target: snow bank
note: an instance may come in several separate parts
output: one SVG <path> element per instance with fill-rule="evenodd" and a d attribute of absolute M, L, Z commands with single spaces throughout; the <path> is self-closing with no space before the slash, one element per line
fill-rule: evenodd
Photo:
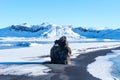
<path fill-rule="evenodd" d="M 13 64 L 15 65 L 10 64 L 12 65 L 6 65 L 12 62 L 14 63 L 15 62 L 22 63 L 29 62 L 27 63 L 32 62 L 41 62 L 50 61 L 50 58 L 45 55 L 49 55 L 50 51 L 49 53 L 50 50 L 49 50 L 52 45 L 48 44 L 44 45 L 40 44 L 34 44 L 36 43 L 32 44 L 31 45 L 30 47 L 22 48 L 10 49 L 0 50 L 0 64 L 1 62 L 0 69 L 0 74 L 6 75 L 10 74 L 8 75 L 23 75 L 25 74 L 30 76 L 31 75 L 37 76 L 40 75 L 45 75 L 50 69 L 47 67 L 41 64 L 37 64 L 39 63 L 32 65 L 33 64 L 22 65 L 17 64 L 19 65 L 17 65 Z M 3 63 L 8 63 L 6 64 L 1 64 Z"/>
<path fill-rule="evenodd" d="M 108 55 L 104 56 L 100 56 L 96 58 L 96 61 L 88 65 L 88 69 L 87 69 L 89 72 L 91 74 L 95 77 L 99 78 L 103 80 L 119 80 L 119 79 L 111 75 L 113 74 L 110 72 L 112 72 L 112 68 L 113 62 L 108 59 L 113 58 L 114 58 L 118 56 L 120 56 L 119 52 L 120 54 L 120 49 L 119 51 L 115 50 L 111 51 L 114 53 L 108 53 Z"/>
<path fill-rule="evenodd" d="M 103 49 L 114 48 L 119 46 L 120 44 L 119 42 L 95 42 L 89 43 L 91 42 L 87 43 L 86 42 L 82 43 L 71 43 L 70 46 L 72 50 L 72 58 L 77 58 L 75 57 L 81 54 L 83 54 L 93 51 Z"/>
<path fill-rule="evenodd" d="M 28 47 L 17 48 L 7 49 L 0 49 L 0 63 L 5 62 L 3 63 L 8 62 L 41 62 L 50 61 L 50 56 L 49 58 L 50 52 L 50 50 L 53 45 L 53 43 L 46 44 L 30 43 L 32 44 Z M 0 67 L 0 74 L 4 74 L 5 75 L 9 74 L 12 75 L 12 74 L 19 75 L 24 75 L 22 74 L 31 75 L 39 75 L 46 74 L 50 69 L 47 68 L 47 67 L 40 64 L 33 64 L 35 65 L 30 64 L 24 65 L 26 64 L 22 65 L 11 65 L 1 64 Z M 72 51 L 72 58 L 74 58 L 79 55 L 90 51 L 101 49 L 119 46 L 120 44 L 119 42 L 97 42 L 95 43 L 70 43 L 69 46 L 71 47 Z"/>
<path fill-rule="evenodd" d="M 48 71 L 49 71 L 51 70 L 47 67 L 40 64 L 30 64 L 28 65 L 0 65 L 0 74 L 7 75 L 23 75 L 34 76 L 32 75 L 36 76 L 41 75 L 46 75 Z"/>

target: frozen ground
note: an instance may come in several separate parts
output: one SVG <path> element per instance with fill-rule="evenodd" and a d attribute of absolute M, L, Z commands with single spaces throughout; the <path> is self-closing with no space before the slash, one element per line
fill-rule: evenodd
<path fill-rule="evenodd" d="M 12 44 L 14 43 L 4 42 L 0 44 L 0 48 L 1 47 L 6 47 L 3 49 L 1 48 L 0 51 L 0 74 L 9 75 L 7 74 L 12 75 L 31 75 L 35 76 L 42 75 L 48 74 L 47 73 L 50 69 L 47 67 L 41 64 L 42 63 L 46 61 L 50 61 L 49 54 L 50 54 L 50 50 L 54 43 L 53 42 L 47 43 L 30 43 L 32 44 L 28 47 L 23 47 L 25 46 L 21 47 L 21 46 L 19 47 L 15 45 L 16 43 Z M 111 48 L 119 46 L 120 44 L 119 42 L 89 42 L 85 43 L 87 42 L 83 42 L 81 43 L 70 43 L 69 46 L 71 47 L 72 51 L 72 56 L 70 57 L 74 58 L 79 55 L 84 53 L 88 53 L 87 52 L 96 50 L 103 49 Z M 19 65 L 19 63 L 31 63 L 29 62 L 33 62 L 37 64 L 25 64 Z M 13 48 L 8 48 L 8 46 L 11 47 Z M 16 64 L 13 63 L 18 63 Z"/>
<path fill-rule="evenodd" d="M 103 80 L 120 80 L 120 50 L 112 50 L 112 53 L 109 53 L 105 56 L 100 56 L 96 58 L 96 61 L 88 65 L 88 71 L 95 77 L 99 78 Z"/>

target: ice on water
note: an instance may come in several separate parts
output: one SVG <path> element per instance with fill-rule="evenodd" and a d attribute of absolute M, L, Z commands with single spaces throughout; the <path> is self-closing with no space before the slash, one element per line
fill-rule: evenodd
<path fill-rule="evenodd" d="M 99 78 L 103 80 L 120 80 L 120 50 L 112 50 L 112 53 L 109 53 L 105 56 L 100 56 L 96 58 L 96 61 L 88 65 L 88 69 L 89 73 L 93 75 L 95 77 Z"/>
<path fill-rule="evenodd" d="M 23 44 L 19 46 L 18 44 L 16 47 L 16 43 L 12 43 L 8 41 L 0 43 L 0 62 L 41 62 L 50 61 L 49 54 L 50 54 L 50 50 L 53 44 L 54 44 L 53 42 L 47 43 L 48 42 L 44 43 L 46 42 L 41 43 L 40 41 L 40 43 L 32 42 L 29 44 L 29 46 L 23 45 Z M 36 65 L 29 64 L 31 65 L 6 65 L 0 64 L 0 74 L 8 75 L 6 74 L 15 75 L 13 74 L 20 75 L 26 74 L 29 75 L 45 75 L 50 69 L 47 67 L 41 64 L 42 65 L 34 64 Z M 93 43 L 87 42 L 87 43 L 85 42 L 81 43 L 77 42 L 79 43 L 70 43 L 69 46 L 71 47 L 72 51 L 72 58 L 77 58 L 75 57 L 83 53 L 85 53 L 91 51 L 102 49 L 111 48 L 119 46 L 120 44 L 119 42 L 91 42 Z M 28 42 L 27 44 L 28 45 Z"/>
<path fill-rule="evenodd" d="M 120 78 L 120 50 L 114 52 L 117 54 L 119 54 L 117 57 L 110 58 L 110 61 L 114 62 L 113 63 L 112 68 L 112 72 L 111 72 L 113 76 L 117 77 L 119 80 Z"/>

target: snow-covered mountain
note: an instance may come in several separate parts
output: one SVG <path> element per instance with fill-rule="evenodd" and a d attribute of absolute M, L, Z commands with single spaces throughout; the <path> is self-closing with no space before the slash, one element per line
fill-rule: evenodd
<path fill-rule="evenodd" d="M 1 29 L 0 30 L 0 37 L 38 37 L 44 32 L 48 30 L 49 29 L 43 26 L 45 25 L 33 25 L 24 24 L 20 25 L 14 25 Z"/>
<path fill-rule="evenodd" d="M 119 36 L 120 32 L 120 29 L 109 29 L 99 30 L 91 29 L 87 29 L 80 27 L 76 28 L 73 28 L 73 31 L 81 35 L 81 36 L 85 36 L 87 38 L 95 38 L 108 39 L 120 39 L 120 34 Z"/>
<path fill-rule="evenodd" d="M 42 36 L 47 38 L 56 37 L 60 37 L 64 35 L 68 37 L 69 38 L 76 38 L 80 37 L 78 38 L 82 37 L 78 34 L 72 31 L 72 27 L 68 26 L 61 26 L 51 25 L 51 28 L 47 31 L 42 34 Z"/>
<path fill-rule="evenodd" d="M 109 39 L 120 39 L 120 29 L 113 29 L 115 30 L 111 29 L 99 30 L 92 29 L 88 29 L 80 27 L 75 28 L 71 26 L 61 26 L 53 24 L 45 23 L 43 23 L 39 25 L 29 25 L 26 23 L 22 23 L 24 24 L 16 25 L 12 25 L 8 27 L 0 29 L 0 37 L 28 37 L 26 38 L 30 37 L 45 38 L 57 38 L 63 36 L 67 36 L 69 38 L 74 38 L 74 39 L 78 38 L 76 39 L 81 38 L 94 38 Z"/>
<path fill-rule="evenodd" d="M 74 32 L 73 33 L 72 27 L 68 26 L 60 26 L 52 24 L 44 23 L 43 23 L 40 25 L 29 25 L 25 23 L 24 24 L 18 25 L 13 25 L 6 28 L 0 29 L 0 37 L 38 37 L 47 38 L 51 38 L 55 37 L 53 38 L 57 37 L 66 36 L 69 38 L 80 38 L 83 37 L 78 34 Z"/>

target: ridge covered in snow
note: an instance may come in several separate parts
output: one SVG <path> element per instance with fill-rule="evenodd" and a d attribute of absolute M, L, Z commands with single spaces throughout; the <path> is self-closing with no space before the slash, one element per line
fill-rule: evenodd
<path fill-rule="evenodd" d="M 73 33 L 72 27 L 68 26 L 60 26 L 52 24 L 44 23 L 43 23 L 40 25 L 29 25 L 26 23 L 25 23 L 21 25 L 14 25 L 1 29 L 0 30 L 0 37 L 32 37 L 47 38 L 54 38 L 52 37 L 56 38 L 55 37 L 57 38 L 63 36 L 67 36 L 69 38 L 80 38 L 82 37 L 78 34 L 74 32 Z"/>
<path fill-rule="evenodd" d="M 99 30 L 91 29 L 87 29 L 80 27 L 76 28 L 73 28 L 73 31 L 81 35 L 81 36 L 85 36 L 87 38 L 93 38 L 106 39 L 120 39 L 120 35 L 117 34 L 120 34 L 120 29 L 107 29 Z"/>
<path fill-rule="evenodd" d="M 33 37 L 38 38 L 57 38 L 63 36 L 68 36 L 66 37 L 74 39 L 78 38 L 76 39 L 85 38 L 92 38 L 107 39 L 120 39 L 120 35 L 116 35 L 120 33 L 120 29 L 105 29 L 101 30 L 93 29 L 88 29 L 80 27 L 75 28 L 71 26 L 66 26 L 51 24 L 47 23 L 43 23 L 39 25 L 30 25 L 26 23 L 22 23 L 24 24 L 16 25 L 12 25 L 8 27 L 0 29 L 0 37 L 22 37 L 29 38 Z"/>

